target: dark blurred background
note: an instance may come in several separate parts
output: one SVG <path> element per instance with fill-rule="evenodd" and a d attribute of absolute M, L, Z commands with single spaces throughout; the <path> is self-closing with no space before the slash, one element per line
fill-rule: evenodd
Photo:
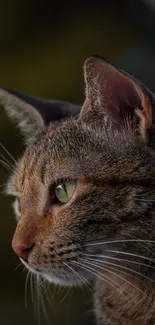
<path fill-rule="evenodd" d="M 82 103 L 84 97 L 83 78 L 83 63 L 86 57 L 92 54 L 99 54 L 140 79 L 155 93 L 155 0 L 121 0 L 83 1 L 52 1 L 47 2 L 13 0 L 0 2 L 0 86 L 12 88 L 38 96 L 68 100 L 78 103 Z M 41 310 L 40 315 L 32 309 L 37 309 L 37 297 L 34 303 L 31 298 L 30 281 L 28 281 L 27 303 L 26 307 L 24 290 L 26 273 L 19 264 L 19 260 L 11 250 L 11 240 L 16 224 L 11 206 L 11 199 L 1 194 L 0 201 L 0 325 L 33 325 L 37 324 L 44 325 L 48 323 Z M 68 292 L 51 286 L 49 292 L 51 306 L 45 301 L 45 305 L 49 319 L 49 324 L 58 325 L 94 324 L 92 313 L 92 297 L 88 290 L 72 289 Z M 0 140 L 16 159 L 22 153 L 23 145 L 19 132 L 8 120 L 2 107 L 0 107 Z M 0 165 L 0 186 L 2 190 L 9 173 Z"/>

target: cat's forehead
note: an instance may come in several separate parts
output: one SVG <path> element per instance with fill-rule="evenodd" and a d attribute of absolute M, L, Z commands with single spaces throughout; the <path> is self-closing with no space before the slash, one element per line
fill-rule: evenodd
<path fill-rule="evenodd" d="M 25 182 L 30 182 L 34 184 L 39 182 L 47 184 L 63 178 L 82 178 L 88 176 L 91 169 L 94 169 L 95 163 L 99 159 L 101 158 L 101 151 L 97 146 L 97 141 L 92 139 L 91 137 L 81 125 L 74 121 L 71 121 L 53 129 L 52 125 L 48 127 L 34 139 L 33 143 L 28 146 L 17 167 L 16 178 L 15 180 L 18 188 L 22 188 L 25 186 Z M 104 156 L 104 151 L 103 149 L 102 156 Z"/>
<path fill-rule="evenodd" d="M 27 148 L 25 152 L 19 162 L 17 168 L 16 176 L 15 180 L 18 188 L 22 188 L 25 187 L 25 182 L 32 183 L 34 184 L 39 182 L 46 183 L 50 182 L 54 182 L 58 179 L 71 177 L 75 178 L 79 176 L 79 161 L 84 160 L 88 161 L 89 149 L 90 144 L 85 133 L 76 125 L 78 124 L 73 122 L 71 123 L 64 123 L 63 125 L 56 127 L 52 125 L 48 126 L 44 131 L 37 135 L 33 141 Z M 84 165 L 83 167 L 83 173 L 84 171 Z"/>
<path fill-rule="evenodd" d="M 18 165 L 16 175 L 16 185 L 20 191 L 26 188 L 28 192 L 31 186 L 36 189 L 40 186 L 45 185 L 46 187 L 60 179 L 70 178 L 75 179 L 93 177 L 100 177 L 101 175 L 105 178 L 109 173 L 116 174 L 120 171 L 119 165 L 122 164 L 121 168 L 123 171 L 123 164 L 128 165 L 128 169 L 132 169 L 134 164 L 137 165 L 138 161 L 137 147 L 135 153 L 133 143 L 130 147 L 129 136 L 127 142 L 124 134 L 111 134 L 110 131 L 105 132 L 104 127 L 102 130 L 85 127 L 85 125 L 72 120 L 56 127 L 50 126 L 45 129 L 42 133 L 38 134 L 32 144 L 28 147 Z M 128 160 L 129 155 L 132 156 L 132 160 Z"/>

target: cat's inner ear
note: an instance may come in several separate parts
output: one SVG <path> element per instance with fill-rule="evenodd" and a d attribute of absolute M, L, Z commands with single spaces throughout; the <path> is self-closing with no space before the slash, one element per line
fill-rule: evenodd
<path fill-rule="evenodd" d="M 41 130 L 47 125 L 52 122 L 78 115 L 80 111 L 81 107 L 79 105 L 73 104 L 69 102 L 56 100 L 49 100 L 38 98 L 33 97 L 13 90 L 4 89 L 0 88 L 0 102 L 5 108 L 8 115 L 17 123 L 20 130 L 27 142 L 32 137 L 33 137 L 37 132 Z"/>
<path fill-rule="evenodd" d="M 151 116 L 151 106 L 149 98 L 144 92 L 139 83 L 127 74 L 117 69 L 113 66 L 102 59 L 94 56 L 86 59 L 84 67 L 84 75 L 86 87 L 86 98 L 83 107 L 81 111 L 80 118 L 87 123 L 104 123 L 108 121 L 118 128 L 128 120 L 134 121 L 134 125 L 139 123 L 142 136 L 145 137 L 148 129 L 151 128 L 152 121 Z"/>

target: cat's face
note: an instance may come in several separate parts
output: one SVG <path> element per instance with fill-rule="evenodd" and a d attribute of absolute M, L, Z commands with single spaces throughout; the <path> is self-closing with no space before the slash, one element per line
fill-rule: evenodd
<path fill-rule="evenodd" d="M 150 199 L 155 193 L 153 160 L 154 162 L 154 152 L 151 137 L 153 133 L 150 112 L 150 103 L 138 84 L 133 87 L 133 81 L 100 59 L 90 58 L 86 64 L 85 69 L 86 91 L 86 100 L 78 118 L 74 118 L 55 124 L 44 125 L 34 136 L 16 167 L 7 187 L 9 194 L 15 196 L 15 211 L 17 218 L 17 226 L 12 245 L 15 251 L 27 268 L 53 282 L 65 284 L 72 284 L 85 281 L 93 275 L 89 268 L 82 267 L 85 257 L 101 253 L 106 253 L 111 241 L 116 241 L 135 238 L 147 233 L 147 219 L 143 217 L 151 212 Z M 105 72 L 105 82 L 102 86 L 104 74 Z M 143 227 L 138 226 L 143 220 Z M 117 91 L 120 86 L 119 97 Z M 107 80 L 109 74 L 109 84 Z"/>

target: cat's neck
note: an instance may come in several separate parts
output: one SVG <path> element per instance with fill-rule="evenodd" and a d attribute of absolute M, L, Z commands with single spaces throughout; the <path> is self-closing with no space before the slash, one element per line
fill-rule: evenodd
<path fill-rule="evenodd" d="M 149 325 L 154 324 L 155 314 L 155 283 L 146 284 L 144 279 L 140 284 L 130 276 L 127 277 L 123 280 L 117 276 L 112 275 L 107 272 L 105 275 L 106 279 L 104 280 L 98 279 L 96 284 L 95 307 L 97 318 L 97 323 L 100 325 L 106 324 L 107 325 Z M 118 273 L 119 276 L 122 277 L 122 273 Z M 109 283 L 107 283 L 107 279 Z"/>
<path fill-rule="evenodd" d="M 155 316 L 155 265 L 154 250 L 155 246 L 154 229 L 154 219 L 153 214 L 148 228 L 149 230 L 149 234 L 145 233 L 141 233 L 141 242 L 140 240 L 128 242 L 124 245 L 122 249 L 119 247 L 113 249 L 113 254 L 111 251 L 111 259 L 108 258 L 109 266 L 106 259 L 106 264 L 103 263 L 101 269 L 101 273 L 96 282 L 95 307 L 98 325 L 142 325 L 150 325 L 154 324 Z M 105 273 L 105 267 L 107 270 Z"/>

